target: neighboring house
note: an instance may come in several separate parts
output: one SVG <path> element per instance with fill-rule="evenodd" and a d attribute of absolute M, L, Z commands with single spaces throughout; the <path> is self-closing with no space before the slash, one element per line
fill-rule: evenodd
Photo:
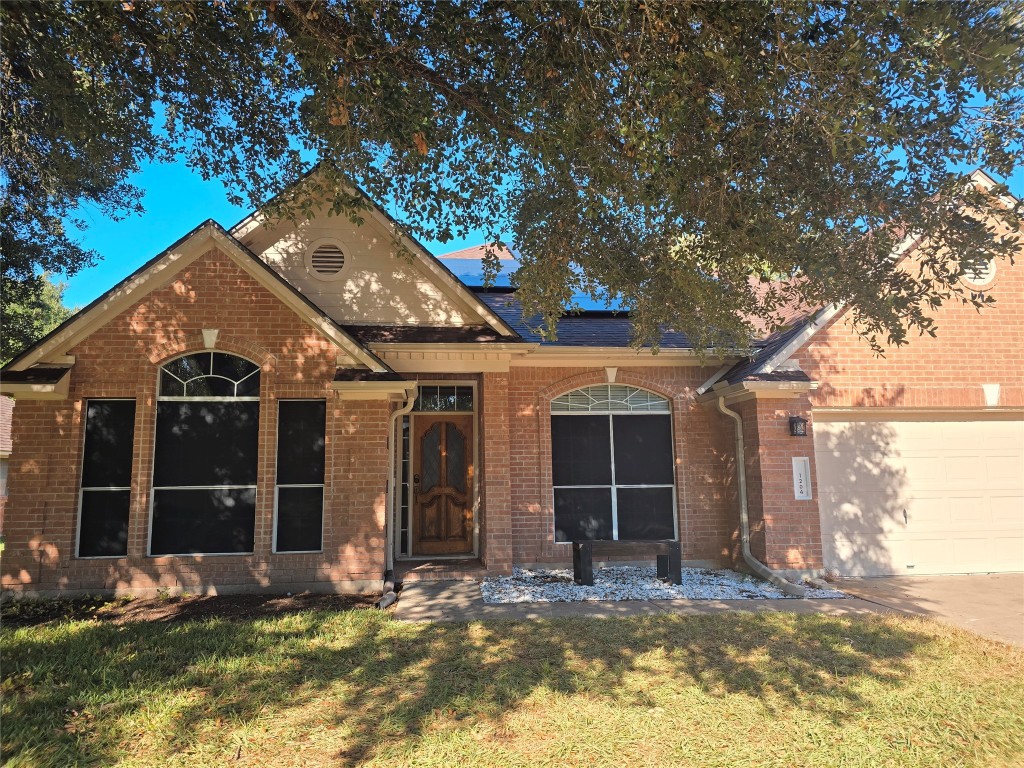
<path fill-rule="evenodd" d="M 939 338 L 921 338 L 879 360 L 847 326 L 842 308 L 828 308 L 761 342 L 755 355 L 703 359 L 681 333 L 668 333 L 658 354 L 630 349 L 630 319 L 621 313 L 587 312 L 560 320 L 557 342 L 542 340 L 525 320 L 511 289 L 470 289 L 376 209 L 359 225 L 321 214 L 299 225 L 268 225 L 257 212 L 228 232 L 212 221 L 202 224 L 10 363 L 0 375 L 0 391 L 17 397 L 2 567 L 4 588 L 29 594 L 80 591 L 366 590 L 379 588 L 384 572 L 427 562 L 434 575 L 508 573 L 514 564 L 568 564 L 573 538 L 636 539 L 678 538 L 687 564 L 722 566 L 738 562 L 739 532 L 735 423 L 721 408 L 741 415 L 753 554 L 793 576 L 833 567 L 847 574 L 1024 570 L 1024 265 L 1001 263 L 973 287 L 994 292 L 999 303 L 983 312 L 951 305 L 938 311 Z M 792 419 L 807 419 L 806 436 L 791 436 Z"/>

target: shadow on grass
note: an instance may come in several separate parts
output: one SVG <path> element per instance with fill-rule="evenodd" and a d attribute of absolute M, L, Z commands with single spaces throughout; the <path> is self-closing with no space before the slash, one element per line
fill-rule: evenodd
<path fill-rule="evenodd" d="M 77 623 L 22 631 L 4 638 L 4 753 L 8 759 L 39 765 L 113 762 L 133 735 L 149 729 L 173 752 L 186 750 L 218 723 L 289 717 L 298 730 L 326 723 L 344 732 L 342 751 L 334 756 L 343 765 L 357 765 L 374 757 L 381 743 L 418 739 L 437 717 L 495 723 L 537 690 L 602 697 L 622 706 L 651 707 L 650 681 L 695 686 L 708 696 L 740 694 L 757 699 L 764 708 L 791 706 L 827 714 L 838 722 L 862 705 L 851 677 L 899 685 L 915 649 L 932 638 L 877 619 L 739 613 L 714 616 L 512 622 L 466 625 L 407 625 L 373 612 L 312 612 L 249 622 L 215 620 L 174 625 Z M 148 722 L 138 714 L 141 707 L 149 711 Z"/>

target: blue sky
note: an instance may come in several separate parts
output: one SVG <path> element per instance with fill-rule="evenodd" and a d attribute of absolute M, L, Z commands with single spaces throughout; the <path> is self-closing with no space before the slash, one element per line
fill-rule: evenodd
<path fill-rule="evenodd" d="M 72 277 L 56 276 L 68 284 L 64 299 L 67 306 L 80 307 L 89 303 L 200 223 L 211 218 L 228 229 L 252 211 L 248 208 L 233 206 L 228 202 L 226 189 L 219 180 L 205 181 L 181 162 L 149 164 L 131 178 L 131 182 L 145 191 L 144 214 L 117 221 L 110 220 L 94 209 L 84 208 L 78 213 L 88 227 L 77 235 L 83 245 L 98 252 L 101 258 L 95 266 L 83 269 Z M 484 243 L 484 234 L 477 233 L 464 240 L 454 240 L 444 244 L 429 241 L 423 243 L 436 255 Z"/>
<path fill-rule="evenodd" d="M 144 214 L 113 222 L 94 210 L 86 209 L 80 212 L 88 226 L 79 237 L 86 247 L 96 250 L 102 257 L 95 266 L 84 269 L 70 278 L 63 278 L 67 284 L 65 303 L 72 307 L 83 307 L 207 218 L 212 218 L 229 228 L 252 211 L 228 204 L 226 191 L 219 180 L 205 181 L 181 161 L 170 164 L 149 164 L 132 178 L 132 182 L 145 191 Z M 473 233 L 467 239 L 450 241 L 444 244 L 429 241 L 424 243 L 436 256 L 467 247 L 483 244 L 483 233 Z M 1017 197 L 1024 195 L 1024 168 L 1020 168 L 1007 183 Z M 448 264 L 461 277 L 469 282 L 479 282 L 470 264 Z"/>

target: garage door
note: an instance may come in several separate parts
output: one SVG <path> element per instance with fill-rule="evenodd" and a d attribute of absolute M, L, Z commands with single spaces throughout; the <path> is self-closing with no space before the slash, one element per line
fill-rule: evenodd
<path fill-rule="evenodd" d="M 1020 416 L 966 419 L 962 416 L 916 420 L 868 416 L 852 420 L 848 411 L 841 417 L 815 412 L 814 439 L 825 566 L 853 576 L 1024 571 L 1024 421 Z"/>

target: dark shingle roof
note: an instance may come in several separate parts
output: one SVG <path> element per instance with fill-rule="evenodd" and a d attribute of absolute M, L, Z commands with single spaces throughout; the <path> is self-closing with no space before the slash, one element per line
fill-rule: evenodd
<path fill-rule="evenodd" d="M 3 371 L 0 375 L 5 382 L 10 383 L 41 384 L 56 384 L 69 372 L 70 368 L 64 367 L 45 368 L 39 367 L 18 371 Z"/>
<path fill-rule="evenodd" d="M 807 317 L 785 330 L 775 333 L 759 345 L 756 353 L 752 356 L 738 362 L 722 377 L 723 382 L 734 383 L 745 380 L 771 380 L 756 378 L 767 374 L 758 374 L 758 369 L 765 364 L 768 360 L 785 346 L 806 327 L 811 318 Z"/>
<path fill-rule="evenodd" d="M 399 374 L 392 372 L 374 372 L 366 369 L 338 368 L 333 379 L 336 382 L 375 382 L 404 381 L 405 379 Z"/>
<path fill-rule="evenodd" d="M 769 373 L 752 373 L 745 376 L 740 380 L 750 382 L 810 382 L 811 380 L 806 372 L 798 370 L 781 370 Z"/>
<path fill-rule="evenodd" d="M 539 343 L 546 346 L 609 347 L 629 347 L 631 343 L 633 324 L 627 312 L 595 311 L 585 311 L 574 314 L 568 314 L 557 322 L 557 340 L 543 340 L 536 329 L 540 324 L 539 318 L 523 318 L 521 306 L 513 291 L 506 289 L 491 290 L 480 288 L 473 288 L 479 297 L 526 341 Z M 692 349 L 693 345 L 684 334 L 667 329 L 663 334 L 660 346 L 665 349 Z"/>
<path fill-rule="evenodd" d="M 363 344 L 382 343 L 465 343 L 488 342 L 514 342 L 522 340 L 517 337 L 505 337 L 493 329 L 487 326 L 443 327 L 415 326 L 373 326 L 345 325 L 345 330 L 358 341 Z"/>

